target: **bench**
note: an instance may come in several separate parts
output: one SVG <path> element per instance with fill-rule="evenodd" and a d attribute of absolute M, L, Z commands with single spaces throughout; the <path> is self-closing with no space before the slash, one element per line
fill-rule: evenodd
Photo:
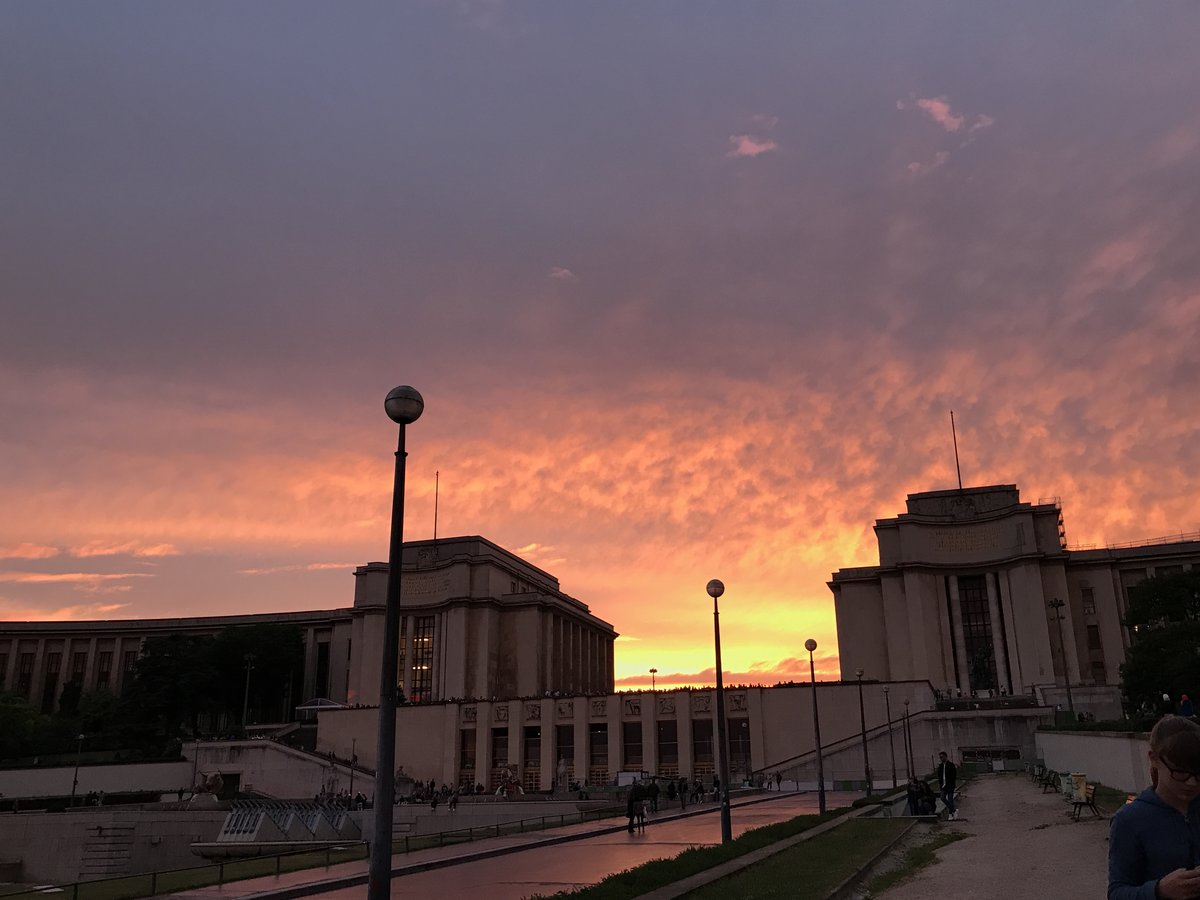
<path fill-rule="evenodd" d="M 1095 797 L 1096 785 L 1091 783 L 1086 785 L 1084 798 L 1076 798 L 1073 802 L 1073 819 L 1078 822 L 1083 809 L 1090 809 L 1093 813 L 1095 817 L 1102 817 L 1095 803 Z"/>
<path fill-rule="evenodd" d="M 1052 788 L 1055 792 L 1061 791 L 1060 782 L 1061 775 L 1051 769 L 1047 768 L 1039 781 L 1043 793 Z"/>

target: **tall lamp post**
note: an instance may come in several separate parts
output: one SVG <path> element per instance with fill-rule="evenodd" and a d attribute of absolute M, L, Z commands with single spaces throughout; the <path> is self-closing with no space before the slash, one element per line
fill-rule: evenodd
<path fill-rule="evenodd" d="M 245 679 L 244 700 L 242 720 L 243 731 L 248 726 L 248 713 L 250 674 L 253 668 L 256 657 L 254 653 L 247 653 L 244 655 L 245 673 Z"/>
<path fill-rule="evenodd" d="M 890 687 L 884 686 L 883 690 L 885 697 L 885 703 L 888 726 L 889 746 L 890 750 L 892 773 L 892 786 L 894 790 L 897 786 L 897 772 L 895 751 L 894 744 L 894 736 L 890 711 Z"/>
<path fill-rule="evenodd" d="M 75 763 L 73 781 L 70 800 L 70 807 L 74 807 L 78 784 L 78 775 L 81 758 L 82 744 L 85 738 L 85 734 L 81 733 L 77 735 L 77 754 Z"/>
<path fill-rule="evenodd" d="M 719 766 L 721 785 L 721 829 L 722 843 L 726 844 L 732 842 L 727 734 L 727 725 L 725 715 L 720 639 L 718 598 L 723 595 L 725 588 L 723 583 L 716 578 L 707 582 L 706 591 L 713 600 L 715 654 L 716 672 L 716 688 Z"/>
<path fill-rule="evenodd" d="M 816 640 L 809 638 L 804 645 L 810 656 L 810 674 L 812 689 L 814 730 L 816 750 L 818 789 L 819 812 L 823 814 L 826 812 L 826 802 L 823 772 L 823 763 L 818 710 L 813 653 L 818 646 Z"/>
<path fill-rule="evenodd" d="M 399 425 L 398 445 L 396 449 L 387 588 L 380 682 L 378 737 L 376 763 L 376 786 L 374 806 L 374 834 L 370 849 L 368 900 L 390 900 L 396 729 L 397 681 L 400 610 L 406 451 L 405 446 L 406 426 L 416 421 L 424 411 L 423 399 L 418 391 L 407 385 L 396 387 L 388 393 L 384 404 L 387 415 Z"/>
<path fill-rule="evenodd" d="M 904 724 L 906 757 L 909 779 L 915 777 L 915 757 L 913 753 L 910 716 L 909 708 L 910 704 L 910 700 L 905 700 Z"/>
<path fill-rule="evenodd" d="M 1068 710 L 1072 713 L 1074 712 L 1073 701 L 1063 629 L 1063 617 L 1061 611 L 1066 604 L 1058 598 L 1054 598 L 1047 606 L 1054 611 L 1054 617 L 1057 625 L 1060 642 L 1060 651 L 1066 687 Z"/>
<path fill-rule="evenodd" d="M 657 668 L 653 667 L 648 670 L 652 677 L 652 692 L 656 690 L 656 680 Z"/>
<path fill-rule="evenodd" d="M 865 710 L 862 684 L 862 680 L 865 670 L 858 667 L 855 671 L 858 684 L 858 696 L 860 708 L 860 726 L 862 746 L 864 758 L 864 771 L 867 797 L 871 795 L 872 791 L 871 772 L 865 728 Z"/>

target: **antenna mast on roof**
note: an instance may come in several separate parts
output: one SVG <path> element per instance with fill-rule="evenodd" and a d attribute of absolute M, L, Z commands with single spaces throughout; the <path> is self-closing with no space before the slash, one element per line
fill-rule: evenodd
<path fill-rule="evenodd" d="M 957 445 L 956 432 L 953 409 L 950 414 L 952 429 L 952 436 L 953 442 L 957 476 L 958 480 L 958 489 L 962 490 L 963 488 L 958 449 Z"/>
<path fill-rule="evenodd" d="M 438 508 L 439 500 L 440 478 L 440 470 L 435 470 L 435 499 L 434 516 L 433 539 L 436 543 L 438 530 Z"/>

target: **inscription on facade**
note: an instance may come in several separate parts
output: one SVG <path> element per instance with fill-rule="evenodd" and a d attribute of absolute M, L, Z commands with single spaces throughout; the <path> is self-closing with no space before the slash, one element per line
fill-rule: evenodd
<path fill-rule="evenodd" d="M 405 575 L 401 582 L 402 597 L 423 598 L 443 594 L 448 594 L 450 589 L 450 578 L 445 575 L 431 575 Z"/>
<path fill-rule="evenodd" d="M 997 527 L 984 527 L 966 530 L 960 529 L 934 529 L 932 537 L 933 548 L 937 551 L 949 553 L 975 553 L 1000 549 L 1000 535 Z"/>

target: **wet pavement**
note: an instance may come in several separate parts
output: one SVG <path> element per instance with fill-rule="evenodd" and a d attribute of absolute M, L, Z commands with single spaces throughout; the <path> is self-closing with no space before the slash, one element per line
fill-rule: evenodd
<path fill-rule="evenodd" d="M 485 894 L 489 900 L 520 900 L 534 894 L 549 894 L 595 883 L 612 874 L 654 859 L 674 856 L 688 847 L 720 843 L 719 808 L 709 803 L 704 814 L 681 817 L 678 809 L 652 814 L 645 831 L 629 835 L 622 820 L 606 820 L 533 833 L 481 840 L 470 844 L 425 850 L 394 857 L 396 867 L 440 862 L 444 867 L 422 872 L 392 875 L 392 898 L 438 898 L 442 900 L 465 900 Z M 366 860 L 331 867 L 249 880 L 184 892 L 173 896 L 209 900 L 271 896 L 274 891 L 311 884 L 312 895 L 343 900 L 365 897 L 365 885 L 321 888 L 321 883 L 366 873 Z M 756 795 L 735 802 L 731 814 L 734 837 L 747 830 L 817 811 L 817 797 L 813 794 Z M 828 793 L 829 808 L 849 805 L 859 794 Z"/>

